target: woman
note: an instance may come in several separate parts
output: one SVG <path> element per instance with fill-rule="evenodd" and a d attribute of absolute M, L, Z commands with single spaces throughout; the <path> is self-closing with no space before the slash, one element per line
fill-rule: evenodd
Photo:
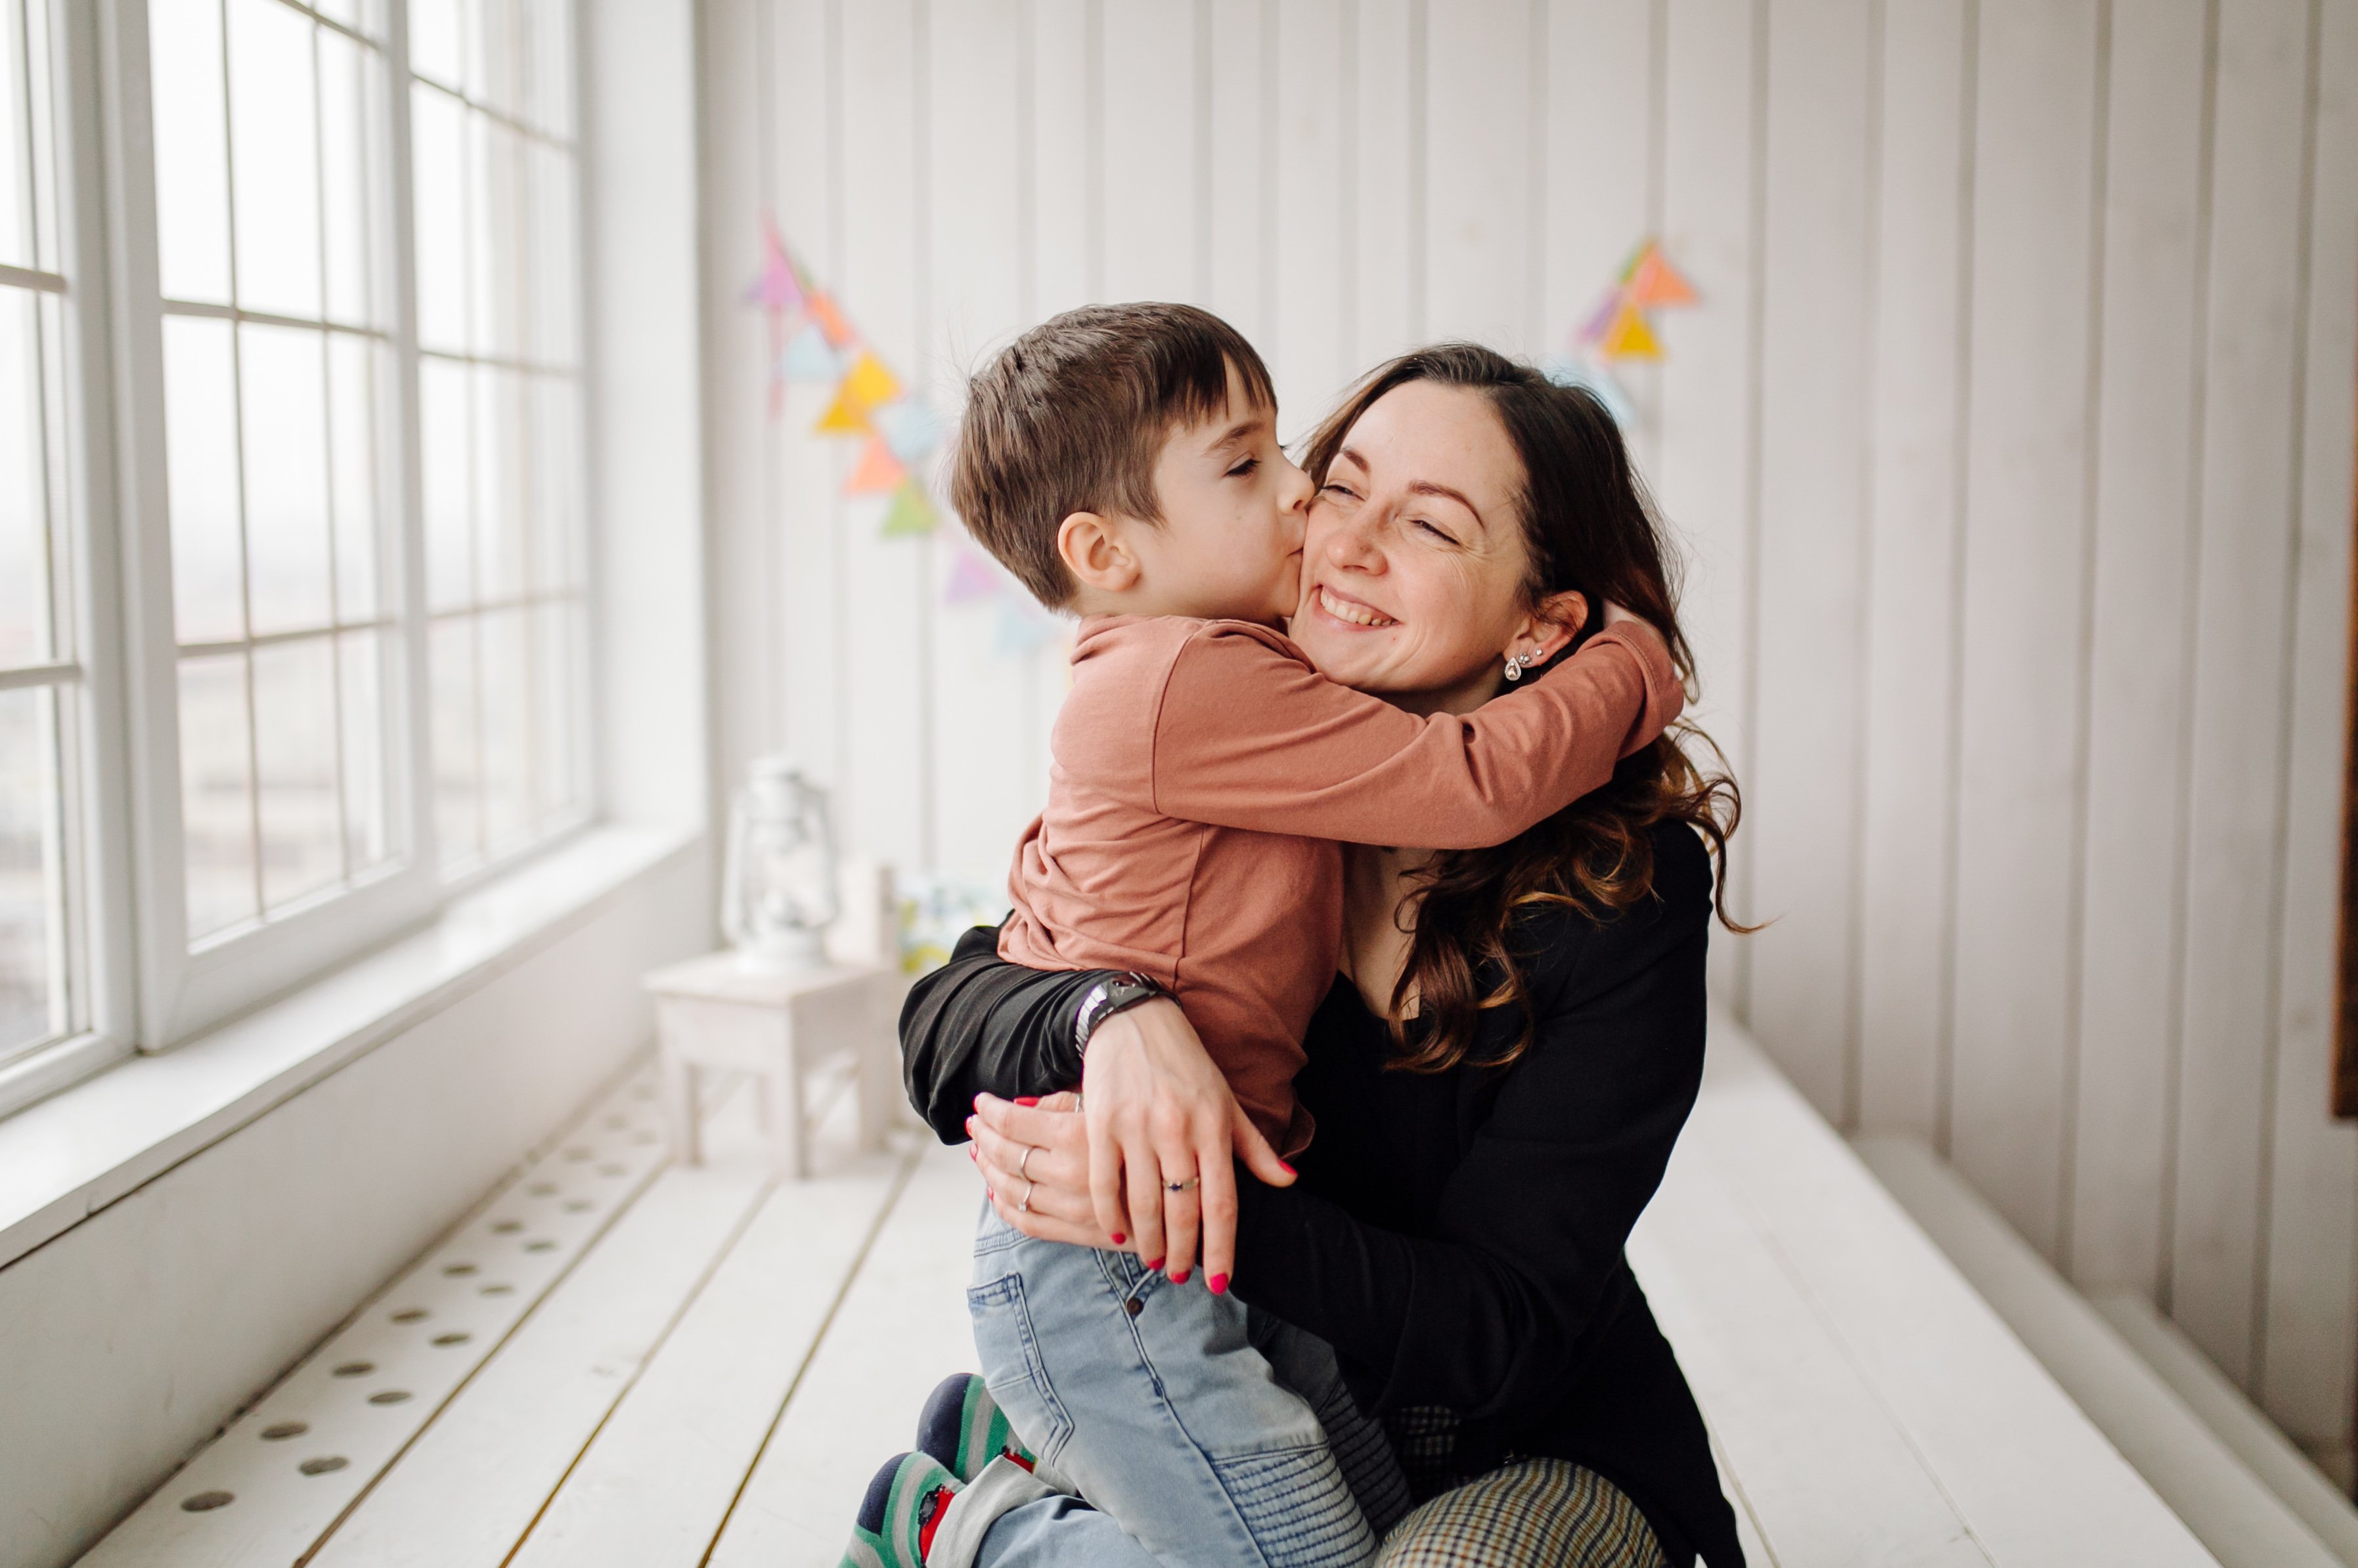
<path fill-rule="evenodd" d="M 1344 970 L 1311 1026 L 1299 1093 L 1319 1126 L 1292 1188 L 1242 1183 L 1237 1215 L 1204 1214 L 1206 1254 L 1234 1246 L 1233 1288 L 1246 1302 L 1332 1345 L 1359 1408 L 1381 1418 L 1424 1504 L 1387 1541 L 1385 1562 L 1741 1563 L 1698 1411 L 1621 1252 L 1628 1231 L 1655 1189 L 1701 1080 L 1712 864 L 1736 815 L 1733 784 L 1700 776 L 1669 736 L 1624 761 L 1612 783 L 1505 846 L 1428 855 L 1358 847 L 1348 861 Z M 1595 401 L 1480 348 L 1447 345 L 1406 356 L 1372 375 L 1313 437 L 1305 465 L 1316 484 L 1293 638 L 1327 675 L 1418 712 L 1465 712 L 1508 691 L 1522 667 L 1498 636 L 1531 607 L 1568 591 L 1627 607 L 1659 628 L 1687 669 L 1660 540 L 1616 428 Z M 1081 1053 L 1073 1040 L 1076 1008 L 1106 975 L 1034 972 L 1001 963 L 980 931 L 914 993 L 903 1026 L 910 1092 L 945 1141 L 961 1141 L 975 1114 L 975 1154 L 1002 1219 L 1030 1236 L 1109 1248 L 1116 1221 L 1091 1194 L 1093 1129 L 1100 1190 L 1115 1191 L 1106 1160 L 1192 1171 L 1207 1139 L 1227 1157 L 1228 1093 L 1175 1004 L 1152 1001 L 1106 1018 Z M 1059 1547 L 1108 1527 L 1065 1500 L 1011 1514 L 993 1526 L 978 1562 L 1109 1561 Z M 1193 1190 L 1174 1193 L 1170 1234 L 1194 1235 Z M 1082 1082 L 1087 1105 L 1012 1103 Z"/>

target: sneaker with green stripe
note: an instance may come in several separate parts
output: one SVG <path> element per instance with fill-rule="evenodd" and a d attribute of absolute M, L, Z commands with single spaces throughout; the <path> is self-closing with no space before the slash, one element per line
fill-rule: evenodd
<path fill-rule="evenodd" d="M 961 1488 L 960 1481 L 927 1454 L 912 1453 L 894 1455 L 877 1472 L 865 1493 L 855 1524 L 854 1533 L 838 1568 L 922 1568 L 945 1509 Z"/>
<path fill-rule="evenodd" d="M 991 1460 L 1003 1455 L 1027 1470 L 1035 1469 L 1035 1458 L 1016 1435 L 979 1376 L 968 1373 L 947 1377 L 926 1401 L 917 1426 L 916 1450 L 931 1456 L 963 1483 L 971 1483 Z"/>

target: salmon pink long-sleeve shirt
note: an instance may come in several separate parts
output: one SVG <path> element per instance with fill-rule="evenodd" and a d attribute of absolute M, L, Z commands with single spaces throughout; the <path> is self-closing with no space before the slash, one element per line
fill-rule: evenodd
<path fill-rule="evenodd" d="M 1256 623 L 1174 617 L 1092 617 L 1081 622 L 1072 653 L 1072 685 L 1053 731 L 1050 800 L 1019 843 L 1009 884 L 1013 910 L 1001 930 L 1001 956 L 1033 968 L 1138 970 L 1172 990 L 1243 1108 L 1282 1153 L 1297 1153 L 1313 1131 L 1293 1091 L 1307 1022 L 1336 975 L 1341 938 L 1343 842 L 1448 850 L 1505 843 L 1608 780 L 1617 759 L 1653 741 L 1682 710 L 1682 687 L 1660 638 L 1640 622 L 1604 629 L 1546 675 L 1469 714 L 1417 715 L 1322 677 L 1291 639 Z"/>

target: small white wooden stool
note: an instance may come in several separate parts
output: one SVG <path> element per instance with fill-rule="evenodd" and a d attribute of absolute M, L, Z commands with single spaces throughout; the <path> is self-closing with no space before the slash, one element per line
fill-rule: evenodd
<path fill-rule="evenodd" d="M 698 1083 L 702 1070 L 719 1068 L 755 1077 L 763 1117 L 780 1177 L 808 1176 L 810 1124 L 806 1086 L 812 1069 L 846 1051 L 855 1057 L 860 1146 L 880 1147 L 902 1095 L 896 1019 L 905 987 L 898 970 L 875 963 L 828 966 L 801 973 L 777 973 L 745 968 L 734 952 L 720 952 L 653 972 L 644 982 L 656 997 L 661 1087 L 676 1157 L 689 1165 L 701 1164 Z"/>
<path fill-rule="evenodd" d="M 730 950 L 650 972 L 644 982 L 656 998 L 660 1079 L 675 1157 L 688 1165 L 701 1164 L 698 1080 L 702 1070 L 718 1069 L 752 1075 L 778 1176 L 798 1179 L 809 1176 L 810 1116 L 806 1085 L 811 1069 L 848 1051 L 854 1058 L 860 1146 L 880 1147 L 903 1102 L 897 1028 L 907 982 L 899 966 L 898 914 L 890 869 L 851 861 L 842 868 L 843 914 L 827 936 L 828 963 L 807 972 L 786 973 L 749 967 Z"/>

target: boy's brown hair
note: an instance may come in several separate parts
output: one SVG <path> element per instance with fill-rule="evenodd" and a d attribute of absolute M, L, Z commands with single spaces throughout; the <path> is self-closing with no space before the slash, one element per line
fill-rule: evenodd
<path fill-rule="evenodd" d="M 972 535 L 1048 608 L 1066 605 L 1077 587 L 1056 549 L 1064 518 L 1079 510 L 1162 521 L 1152 474 L 1172 427 L 1216 416 L 1227 404 L 1228 367 L 1233 363 L 1249 395 L 1273 408 L 1273 386 L 1260 357 L 1234 328 L 1206 310 L 1177 304 L 1137 303 L 1074 308 L 1027 331 L 968 381 L 968 402 L 952 459 L 950 499 Z"/>

